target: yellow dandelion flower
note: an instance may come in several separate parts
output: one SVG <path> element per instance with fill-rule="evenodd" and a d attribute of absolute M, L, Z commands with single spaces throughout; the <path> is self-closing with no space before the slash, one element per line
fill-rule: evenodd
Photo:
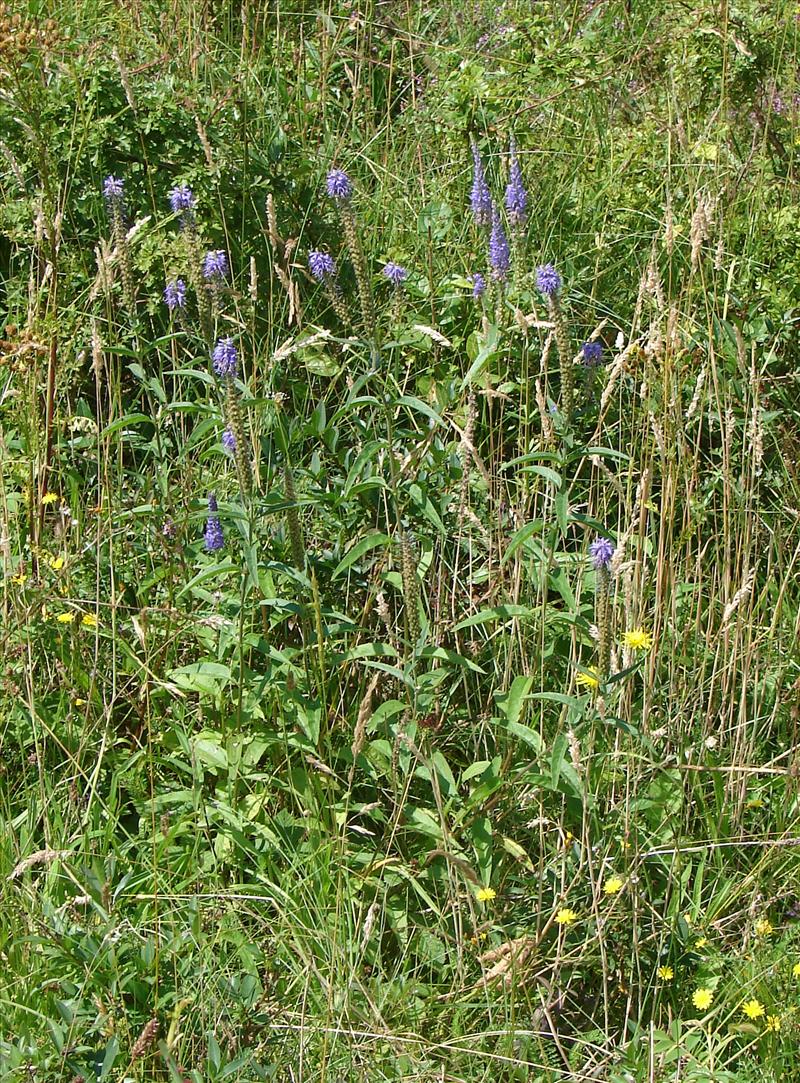
<path fill-rule="evenodd" d="M 93 628 L 97 626 L 98 623 L 97 618 L 94 614 L 84 614 L 81 619 L 82 625 Z"/>
<path fill-rule="evenodd" d="M 709 1008 L 713 1000 L 713 991 L 708 988 L 699 988 L 692 994 L 692 1003 L 696 1009 L 703 1011 Z"/>
<path fill-rule="evenodd" d="M 570 926 L 578 920 L 578 914 L 573 910 L 569 908 L 560 908 L 555 917 L 555 922 L 559 925 L 566 926 Z"/>
<path fill-rule="evenodd" d="M 475 898 L 480 902 L 488 902 L 496 898 L 496 891 L 490 887 L 481 887 L 476 893 Z"/>
<path fill-rule="evenodd" d="M 55 571 L 60 571 L 63 567 L 65 563 L 65 560 L 63 556 L 58 556 L 49 560 L 49 566 Z"/>
<path fill-rule="evenodd" d="M 800 978 L 800 962 L 795 963 L 792 969 L 792 976 L 796 978 Z"/>
<path fill-rule="evenodd" d="M 638 628 L 624 632 L 622 638 L 624 646 L 634 651 L 646 651 L 650 649 L 653 643 L 651 634 L 642 628 Z"/>
<path fill-rule="evenodd" d="M 624 881 L 619 876 L 613 876 L 607 880 L 606 879 L 603 889 L 605 895 L 614 895 L 621 891 L 624 885 Z"/>
<path fill-rule="evenodd" d="M 770 921 L 765 918 L 763 918 L 756 922 L 755 931 L 757 935 L 765 937 L 771 934 L 773 927 Z"/>
<path fill-rule="evenodd" d="M 657 973 L 658 976 L 662 981 L 667 982 L 671 981 L 674 977 L 674 969 L 670 966 L 666 965 L 658 968 Z"/>
<path fill-rule="evenodd" d="M 773 1015 L 769 1015 L 766 1019 L 765 1027 L 768 1032 L 778 1033 L 781 1029 L 781 1021 L 779 1016 Z"/>
<path fill-rule="evenodd" d="M 41 501 L 42 505 L 49 505 L 55 503 L 59 498 L 57 493 L 51 492 L 46 492 L 43 496 Z"/>
<path fill-rule="evenodd" d="M 749 1019 L 754 1020 L 763 1016 L 765 1012 L 764 1006 L 756 999 L 752 999 L 742 1004 L 742 1011 Z"/>
<path fill-rule="evenodd" d="M 600 673 L 597 667 L 591 666 L 587 670 L 578 672 L 575 679 L 577 685 L 583 687 L 594 689 L 598 687 L 600 683 Z"/>
<path fill-rule="evenodd" d="M 73 621 L 74 615 L 72 612 L 64 612 L 56 616 L 56 622 L 63 624 L 71 623 Z"/>

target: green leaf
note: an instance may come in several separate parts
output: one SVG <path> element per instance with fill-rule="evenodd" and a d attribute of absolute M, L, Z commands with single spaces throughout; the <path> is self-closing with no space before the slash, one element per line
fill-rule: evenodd
<path fill-rule="evenodd" d="M 381 533 L 373 533 L 362 539 L 349 550 L 338 564 L 331 577 L 333 581 L 360 559 L 364 554 L 377 547 L 391 545 L 391 539 L 388 535 Z"/>
<path fill-rule="evenodd" d="M 461 385 L 461 391 L 465 390 L 476 378 L 488 362 L 497 352 L 498 338 L 497 328 L 491 325 L 489 332 L 476 357 L 466 374 Z"/>
<path fill-rule="evenodd" d="M 487 623 L 494 620 L 507 620 L 513 618 L 533 616 L 536 611 L 530 607 L 526 606 L 509 604 L 485 609 L 458 623 L 453 630 L 458 631 Z"/>
<path fill-rule="evenodd" d="M 500 710 L 504 715 L 509 726 L 518 723 L 526 697 L 529 695 L 533 680 L 533 676 L 518 676 L 513 681 L 511 687 L 507 693 L 495 693 L 495 698 Z"/>
<path fill-rule="evenodd" d="M 175 683 L 178 687 L 191 692 L 197 692 L 215 695 L 219 693 L 221 685 L 226 684 L 231 678 L 231 671 L 229 667 L 220 663 L 206 661 L 188 665 L 171 671 L 167 675 L 167 679 Z"/>

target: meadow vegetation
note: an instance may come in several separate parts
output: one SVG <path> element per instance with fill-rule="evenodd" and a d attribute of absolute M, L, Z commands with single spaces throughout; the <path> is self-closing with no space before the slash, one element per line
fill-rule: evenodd
<path fill-rule="evenodd" d="M 0 1078 L 16 1081 L 559 1081 L 759 1083 L 800 1078 L 800 514 L 799 221 L 800 73 L 794 3 L 467 2 L 144 0 L 13 0 L 0 10 L 0 643 Z"/>

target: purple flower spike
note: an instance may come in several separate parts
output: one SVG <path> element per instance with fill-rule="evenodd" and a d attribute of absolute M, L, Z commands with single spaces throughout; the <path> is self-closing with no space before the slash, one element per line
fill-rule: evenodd
<path fill-rule="evenodd" d="M 213 370 L 220 379 L 235 379 L 238 372 L 238 354 L 232 339 L 230 337 L 218 340 L 212 354 Z"/>
<path fill-rule="evenodd" d="M 476 272 L 471 277 L 472 286 L 473 288 L 472 293 L 474 300 L 479 300 L 484 295 L 486 288 L 486 283 L 484 275 L 480 272 Z"/>
<path fill-rule="evenodd" d="M 237 446 L 236 438 L 234 433 L 230 428 L 226 428 L 222 434 L 221 440 L 224 450 L 233 457 L 235 457 Z"/>
<path fill-rule="evenodd" d="M 590 341 L 583 344 L 581 352 L 584 365 L 588 367 L 598 366 L 602 363 L 603 347 L 601 343 L 596 341 Z"/>
<path fill-rule="evenodd" d="M 178 278 L 168 283 L 164 291 L 164 300 L 171 313 L 177 308 L 184 308 L 186 303 L 186 284 L 182 279 Z"/>
<path fill-rule="evenodd" d="M 473 161 L 473 181 L 470 196 L 470 205 L 475 222 L 480 226 L 485 226 L 490 224 L 492 220 L 492 202 L 490 192 L 485 177 L 483 165 L 477 143 L 473 140 L 471 146 Z"/>
<path fill-rule="evenodd" d="M 172 211 L 176 214 L 193 210 L 195 206 L 195 200 L 192 190 L 186 185 L 181 184 L 172 189 L 168 194 L 169 201 Z"/>
<path fill-rule="evenodd" d="M 113 203 L 122 200 L 124 193 L 124 183 L 122 179 L 117 178 L 112 175 L 108 175 L 104 180 L 103 185 L 103 194 L 106 200 Z"/>
<path fill-rule="evenodd" d="M 210 250 L 204 257 L 202 270 L 203 276 L 206 280 L 223 279 L 226 277 L 229 268 L 227 256 L 224 250 Z"/>
<path fill-rule="evenodd" d="M 608 538 L 599 537 L 589 546 L 589 552 L 592 559 L 593 565 L 596 570 L 608 569 L 615 553 L 615 546 Z"/>
<path fill-rule="evenodd" d="M 382 272 L 385 277 L 394 287 L 399 288 L 406 279 L 408 275 L 407 270 L 395 262 L 390 261 L 382 268 Z"/>
<path fill-rule="evenodd" d="M 308 264 L 310 272 L 317 281 L 322 282 L 329 278 L 333 278 L 336 274 L 336 264 L 334 260 L 328 253 L 318 250 L 311 250 L 308 255 Z"/>
<path fill-rule="evenodd" d="M 512 226 L 521 227 L 525 222 L 528 197 L 523 181 L 521 169 L 517 156 L 515 143 L 512 138 L 510 150 L 511 162 L 510 160 L 509 180 L 505 195 L 505 203 Z"/>
<path fill-rule="evenodd" d="M 536 273 L 536 285 L 540 292 L 548 296 L 554 295 L 561 288 L 562 282 L 560 275 L 552 264 L 545 264 L 537 268 Z"/>
<path fill-rule="evenodd" d="M 208 516 L 204 535 L 205 549 L 210 552 L 217 551 L 224 547 L 224 535 L 220 520 L 217 514 L 218 508 L 217 501 L 214 493 L 210 493 L 208 497 Z"/>
<path fill-rule="evenodd" d="M 510 252 L 508 242 L 498 210 L 493 205 L 492 212 L 492 227 L 489 244 L 489 261 L 493 277 L 499 281 L 504 281 L 507 277 L 510 266 Z"/>
<path fill-rule="evenodd" d="M 352 197 L 353 193 L 353 188 L 351 180 L 343 170 L 334 168 L 328 172 L 326 180 L 326 190 L 329 197 L 340 203 L 349 201 Z"/>

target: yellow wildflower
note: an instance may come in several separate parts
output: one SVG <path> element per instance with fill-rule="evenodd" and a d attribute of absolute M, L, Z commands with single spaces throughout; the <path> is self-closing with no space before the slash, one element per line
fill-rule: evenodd
<path fill-rule="evenodd" d="M 692 994 L 692 1003 L 696 1009 L 703 1011 L 709 1008 L 713 999 L 713 990 L 706 988 L 699 988 Z"/>
<path fill-rule="evenodd" d="M 21 571 L 16 575 L 11 577 L 11 582 L 15 584 L 20 586 L 24 585 L 28 578 L 27 574 Z"/>
<path fill-rule="evenodd" d="M 749 1019 L 754 1020 L 763 1016 L 765 1010 L 763 1005 L 756 999 L 751 999 L 742 1005 L 742 1011 Z"/>
<path fill-rule="evenodd" d="M 74 615 L 72 612 L 64 612 L 56 616 L 56 621 L 63 624 L 72 623 Z"/>
<path fill-rule="evenodd" d="M 578 672 L 575 679 L 578 686 L 585 687 L 593 689 L 598 687 L 600 682 L 600 673 L 598 667 L 592 666 L 586 670 Z"/>
<path fill-rule="evenodd" d="M 58 494 L 52 492 L 48 492 L 43 495 L 41 502 L 44 505 L 49 505 L 55 503 L 59 499 Z"/>
<path fill-rule="evenodd" d="M 652 646 L 652 636 L 642 628 L 637 628 L 632 630 L 624 632 L 622 638 L 624 646 L 634 651 L 648 651 Z"/>
<path fill-rule="evenodd" d="M 481 887 L 476 893 L 476 899 L 480 902 L 488 902 L 493 900 L 496 896 L 496 891 L 490 887 Z"/>
<path fill-rule="evenodd" d="M 76 698 L 74 701 L 74 706 L 79 707 L 83 706 L 87 704 L 87 700 L 82 698 Z"/>
<path fill-rule="evenodd" d="M 800 962 L 795 963 L 792 969 L 792 975 L 796 978 L 800 978 Z"/>
<path fill-rule="evenodd" d="M 613 895 L 621 891 L 624 885 L 624 881 L 618 876 L 613 876 L 605 881 L 603 890 L 606 895 Z"/>
<path fill-rule="evenodd" d="M 82 625 L 93 628 L 96 627 L 98 622 L 96 616 L 93 614 L 84 614 L 81 619 Z"/>
<path fill-rule="evenodd" d="M 55 571 L 59 571 L 63 568 L 65 561 L 64 556 L 59 556 L 54 558 L 50 558 L 49 563 L 50 567 Z"/>
<path fill-rule="evenodd" d="M 695 947 L 698 949 L 702 949 L 708 945 L 708 941 L 707 937 L 703 936 L 696 941 Z"/>
<path fill-rule="evenodd" d="M 674 971 L 672 967 L 667 965 L 658 968 L 657 974 L 660 979 L 665 982 L 671 981 L 674 977 Z"/>
<path fill-rule="evenodd" d="M 773 931 L 773 927 L 770 921 L 766 918 L 762 918 L 755 924 L 755 931 L 758 936 L 768 936 Z"/>
<path fill-rule="evenodd" d="M 767 1031 L 775 1033 L 779 1032 L 781 1028 L 781 1021 L 779 1016 L 773 1015 L 767 1016 L 765 1026 Z"/>
<path fill-rule="evenodd" d="M 573 910 L 569 908 L 560 908 L 555 917 L 555 922 L 559 925 L 568 926 L 574 924 L 578 919 L 578 914 Z"/>

